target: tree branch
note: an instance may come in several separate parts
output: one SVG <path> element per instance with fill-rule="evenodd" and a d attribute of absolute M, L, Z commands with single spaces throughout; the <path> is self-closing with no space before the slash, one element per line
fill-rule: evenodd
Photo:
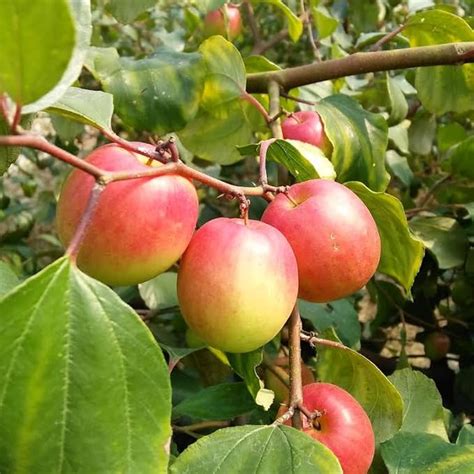
<path fill-rule="evenodd" d="M 456 43 L 372 52 L 358 53 L 342 58 L 276 71 L 248 74 L 247 79 L 247 93 L 266 93 L 270 83 L 274 81 L 280 85 L 283 90 L 287 91 L 293 88 L 322 81 L 363 73 L 403 69 L 415 67 L 442 65 L 458 65 L 469 62 L 474 62 L 474 42 L 467 42 L 463 43 Z"/>
<path fill-rule="evenodd" d="M 303 401 L 303 397 L 301 365 L 301 346 L 300 342 L 301 324 L 301 320 L 297 304 L 295 304 L 289 320 L 289 346 L 290 352 L 289 357 L 290 379 L 290 407 L 298 408 Z M 297 409 L 292 417 L 292 426 L 298 429 L 302 426 L 301 425 L 300 411 Z"/>

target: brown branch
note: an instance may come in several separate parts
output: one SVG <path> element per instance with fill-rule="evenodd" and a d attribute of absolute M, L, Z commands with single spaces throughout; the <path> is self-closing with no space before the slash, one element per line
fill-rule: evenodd
<path fill-rule="evenodd" d="M 287 28 L 285 28 L 272 37 L 269 41 L 261 41 L 255 44 L 251 52 L 251 55 L 260 55 L 280 42 L 288 37 L 289 31 Z"/>
<path fill-rule="evenodd" d="M 258 110 L 257 111 L 262 115 L 262 116 L 267 124 L 271 123 L 272 120 L 270 116 L 264 106 L 253 96 L 245 91 L 243 91 L 242 94 L 241 98 L 245 100 Z"/>
<path fill-rule="evenodd" d="M 308 333 L 301 332 L 300 336 L 301 340 L 307 342 L 313 346 L 318 345 L 322 345 L 328 347 L 346 350 L 349 349 L 344 345 L 335 341 L 324 339 L 318 337 L 312 333 L 306 334 Z"/>
<path fill-rule="evenodd" d="M 371 72 L 385 71 L 427 66 L 444 65 L 457 65 L 474 61 L 474 42 L 466 42 L 464 43 L 456 43 L 372 52 L 356 53 L 342 58 L 276 71 L 248 74 L 247 79 L 247 92 L 252 93 L 266 93 L 270 82 L 274 81 L 280 85 L 283 90 L 287 91 L 293 88 L 322 81 Z"/>
<path fill-rule="evenodd" d="M 247 18 L 247 21 L 251 31 L 255 45 L 259 44 L 261 41 L 260 34 L 257 23 L 255 17 L 252 5 L 251 4 L 248 0 L 244 0 L 243 4 L 244 6 Z"/>
<path fill-rule="evenodd" d="M 289 318 L 289 347 L 290 351 L 289 358 L 290 382 L 290 406 L 296 408 L 303 402 L 303 397 L 301 363 L 301 352 L 300 335 L 302 326 L 301 323 L 301 319 L 297 305 L 296 303 Z M 301 423 L 300 412 L 298 408 L 292 418 L 292 426 L 298 429 L 301 428 Z"/>

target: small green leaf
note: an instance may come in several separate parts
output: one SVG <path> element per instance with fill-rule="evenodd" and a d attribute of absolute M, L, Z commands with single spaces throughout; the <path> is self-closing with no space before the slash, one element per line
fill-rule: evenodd
<path fill-rule="evenodd" d="M 232 368 L 244 381 L 248 390 L 257 404 L 268 410 L 272 404 L 274 399 L 274 393 L 270 390 L 264 388 L 263 382 L 257 374 L 256 369 L 261 363 L 263 359 L 263 352 L 262 348 L 251 352 L 239 354 L 233 353 L 226 353 L 229 362 Z"/>
<path fill-rule="evenodd" d="M 474 136 L 470 136 L 470 137 L 458 144 L 454 149 L 450 157 L 452 173 L 460 177 L 468 179 L 474 179 Z"/>
<path fill-rule="evenodd" d="M 358 400 L 370 418 L 377 443 L 390 439 L 399 429 L 402 423 L 403 411 L 403 404 L 401 396 L 393 385 L 374 364 L 360 354 L 348 348 L 343 349 L 320 345 L 316 345 L 319 356 L 317 367 L 317 374 L 321 381 L 335 384 L 346 390 Z M 332 339 L 338 339 L 331 333 L 325 333 Z"/>
<path fill-rule="evenodd" d="M 329 14 L 328 10 L 323 7 L 319 6 L 311 9 L 312 15 L 313 23 L 316 29 L 319 39 L 323 39 L 331 35 L 336 29 L 339 24 L 338 20 Z"/>
<path fill-rule="evenodd" d="M 447 269 L 456 267 L 462 265 L 465 259 L 468 246 L 468 242 L 466 234 L 463 228 L 459 225 L 455 219 L 444 217 L 417 217 L 410 220 L 410 228 L 413 232 L 435 256 L 441 269 Z"/>
<path fill-rule="evenodd" d="M 75 43 L 75 28 L 71 9 L 67 0 L 58 0 L 53 3 L 49 0 L 1 0 L 0 5 L 0 95 L 5 92 L 16 102 L 22 105 L 29 104 L 39 99 L 53 88 L 61 79 L 70 61 Z"/>
<path fill-rule="evenodd" d="M 281 0 L 251 0 L 251 3 L 255 5 L 264 3 L 269 4 L 279 9 L 286 18 L 288 22 L 288 30 L 290 38 L 293 42 L 297 42 L 301 36 L 303 31 L 303 23 L 301 19 L 297 17 L 287 5 Z"/>
<path fill-rule="evenodd" d="M 0 472 L 148 472 L 165 473 L 168 461 L 167 445 L 170 437 L 171 392 L 168 371 L 161 351 L 150 333 L 131 307 L 126 305 L 111 289 L 80 272 L 64 256 L 5 295 L 0 302 L 0 390 Z"/>
<path fill-rule="evenodd" d="M 448 438 L 444 422 L 444 414 L 441 396 L 440 395 L 433 380 L 427 377 L 420 372 L 409 369 L 398 370 L 393 374 L 389 378 L 401 395 L 404 403 L 404 409 L 403 422 L 400 430 L 407 432 L 436 434 L 448 442 Z"/>
<path fill-rule="evenodd" d="M 468 445 L 474 445 L 474 426 L 472 425 L 467 424 L 463 426 L 459 432 L 456 442 L 457 445 L 465 446 Z"/>
<path fill-rule="evenodd" d="M 433 146 L 437 125 L 435 116 L 423 110 L 416 115 L 412 122 L 408 131 L 409 135 L 409 150 L 413 153 L 421 155 L 426 155 L 430 154 Z"/>
<path fill-rule="evenodd" d="M 399 432 L 392 439 L 382 444 L 381 451 L 383 459 L 388 469 L 389 474 L 415 474 L 419 473 L 442 474 L 450 473 L 463 474 L 472 474 L 472 468 L 474 465 L 474 450 L 472 447 L 460 446 L 448 443 L 435 435 L 423 433 L 415 433 Z"/>
<path fill-rule="evenodd" d="M 290 473 L 343 474 L 337 459 L 331 451 L 322 444 L 296 429 L 285 426 L 256 426 L 248 425 L 222 429 L 202 438 L 185 450 L 170 467 L 170 474 L 205 474 L 221 472 L 228 474 L 275 473 Z"/>
<path fill-rule="evenodd" d="M 423 67 L 417 69 L 415 83 L 419 98 L 426 109 L 438 115 L 451 111 L 462 113 L 473 109 L 474 99 L 474 65 L 467 64 L 462 66 L 445 66 Z M 474 32 L 466 21 L 458 16 L 438 9 L 420 12 L 409 18 L 403 33 L 409 38 L 411 47 L 450 43 L 455 42 L 474 41 Z"/>
<path fill-rule="evenodd" d="M 355 100 L 343 95 L 332 95 L 319 102 L 317 106 L 317 112 L 321 115 L 326 133 L 333 146 L 331 159 L 340 182 L 355 180 L 361 181 L 375 191 L 381 191 L 385 190 L 390 178 L 385 168 L 385 162 L 384 158 L 388 140 L 388 130 L 386 122 L 381 115 L 371 113 L 364 110 Z"/>
<path fill-rule="evenodd" d="M 367 206 L 375 220 L 380 234 L 382 247 L 380 263 L 377 270 L 394 278 L 409 292 L 420 267 L 424 253 L 423 244 L 411 234 L 401 202 L 393 196 L 385 193 L 375 193 L 361 183 L 355 182 L 345 183 Z"/>
<path fill-rule="evenodd" d="M 323 304 L 311 303 L 303 300 L 299 300 L 298 304 L 302 317 L 312 322 L 316 330 L 320 333 L 332 327 L 344 344 L 349 347 L 355 347 L 359 345 L 361 334 L 360 324 L 358 320 L 358 314 L 354 307 L 352 299 L 342 299 Z"/>
<path fill-rule="evenodd" d="M 33 113 L 45 109 L 53 104 L 61 98 L 66 93 L 68 89 L 77 79 L 81 73 L 84 61 L 89 48 L 92 30 L 91 17 L 91 9 L 90 0 L 83 0 L 79 1 L 73 0 L 68 0 L 74 17 L 76 30 L 76 40 L 73 52 L 66 70 L 62 76 L 60 82 L 51 90 L 39 100 L 23 108 L 22 113 Z"/>
<path fill-rule="evenodd" d="M 463 126 L 456 122 L 450 122 L 445 124 L 441 124 L 437 127 L 436 136 L 438 147 L 441 152 L 445 152 L 451 147 L 463 141 L 467 136 L 466 130 Z"/>
<path fill-rule="evenodd" d="M 4 262 L 0 261 L 0 297 L 7 293 L 12 289 L 19 283 L 19 279 L 12 269 Z"/>
<path fill-rule="evenodd" d="M 234 418 L 252 411 L 256 407 L 255 402 L 249 393 L 244 383 L 224 383 L 203 389 L 193 396 L 186 399 L 173 408 L 173 413 L 177 415 L 183 415 L 202 420 L 225 420 Z"/>
<path fill-rule="evenodd" d="M 93 126 L 100 129 L 111 130 L 111 122 L 113 111 L 113 95 L 100 91 L 88 90 L 74 87 L 70 87 L 61 98 L 61 99 L 48 108 L 48 112 L 55 113 L 62 116 L 70 118 L 79 122 Z"/>
<path fill-rule="evenodd" d="M 269 146 L 267 153 L 267 159 L 277 162 L 286 167 L 295 178 L 297 182 L 318 178 L 334 180 L 336 176 L 333 165 L 324 155 L 320 149 L 310 144 L 295 140 L 277 140 Z"/>
<path fill-rule="evenodd" d="M 161 274 L 151 280 L 138 285 L 140 295 L 149 309 L 160 309 L 178 306 L 177 287 L 176 289 L 177 281 L 177 274 L 173 272 L 168 272 Z"/>
<path fill-rule="evenodd" d="M 378 25 L 384 18 L 386 10 L 385 3 L 381 0 L 352 0 L 349 4 L 349 19 L 357 31 L 362 32 L 372 31 L 378 29 Z"/>
<path fill-rule="evenodd" d="M 121 23 L 127 24 L 132 22 L 139 15 L 157 4 L 159 0 L 109 0 L 108 8 L 114 17 Z"/>
<path fill-rule="evenodd" d="M 101 83 L 104 90 L 114 96 L 115 111 L 126 124 L 138 130 L 162 134 L 181 129 L 196 116 L 203 88 L 205 69 L 201 53 L 183 53 L 166 50 L 160 50 L 152 57 L 142 59 L 120 58 L 115 48 L 91 48 L 89 56 L 86 64 L 88 68 Z"/>
<path fill-rule="evenodd" d="M 401 156 L 393 150 L 388 150 L 386 156 L 387 164 L 394 176 L 398 178 L 404 186 L 409 187 L 413 183 L 414 179 L 414 175 L 409 165 L 406 157 Z"/>

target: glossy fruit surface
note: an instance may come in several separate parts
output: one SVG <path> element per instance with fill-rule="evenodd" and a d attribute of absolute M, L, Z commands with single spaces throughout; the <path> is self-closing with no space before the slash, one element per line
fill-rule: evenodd
<path fill-rule="evenodd" d="M 425 355 L 431 360 L 436 361 L 443 359 L 449 351 L 451 345 L 451 341 L 449 336 L 443 332 L 437 331 L 429 333 L 424 342 Z"/>
<path fill-rule="evenodd" d="M 303 387 L 303 405 L 311 412 L 318 411 L 322 414 L 312 423 L 305 416 L 301 415 L 302 428 L 305 433 L 327 446 L 337 457 L 345 474 L 367 474 L 373 459 L 375 450 L 375 439 L 371 423 L 366 413 L 360 404 L 347 392 L 338 386 L 326 383 L 313 383 Z M 286 408 L 282 407 L 277 416 L 281 416 L 285 412 Z M 291 425 L 291 421 L 287 420 L 286 424 Z"/>
<path fill-rule="evenodd" d="M 287 195 L 279 194 L 269 205 L 262 216 L 262 220 L 280 230 L 290 243 L 297 258 L 300 284 L 299 296 L 309 301 L 318 302 L 327 302 L 350 295 L 364 286 L 376 271 L 380 259 L 381 242 L 375 221 L 366 206 L 351 190 L 336 182 L 325 180 L 310 180 L 291 186 Z"/>
<path fill-rule="evenodd" d="M 242 29 L 241 15 L 238 7 L 228 3 L 226 6 L 212 11 L 207 14 L 204 20 L 204 30 L 206 36 L 221 35 L 227 38 L 227 31 L 229 39 L 231 40 L 237 37 L 240 33 Z M 226 22 L 225 15 L 227 15 L 227 30 L 226 29 Z M 224 8 L 226 9 L 226 13 L 224 12 Z"/>
<path fill-rule="evenodd" d="M 108 185 L 102 193 L 78 255 L 78 267 L 93 277 L 110 285 L 130 285 L 145 281 L 166 270 L 178 260 L 188 245 L 195 228 L 198 212 L 198 197 L 193 184 L 185 178 L 173 174 L 152 178 L 143 178 L 114 182 Z M 85 172 L 76 169 L 68 177 L 63 186 L 57 207 L 57 229 L 62 242 L 66 247 L 72 238 L 87 204 L 95 180 Z M 126 150 L 115 144 L 109 144 L 96 149 L 86 159 L 89 163 L 109 171 L 139 171 L 149 169 L 144 163 L 147 159 Z M 152 148 L 149 144 L 139 144 Z"/>
<path fill-rule="evenodd" d="M 247 225 L 240 219 L 219 218 L 208 222 L 196 232 L 181 261 L 178 276 L 178 298 L 183 316 L 190 328 L 211 346 L 229 352 L 247 352 L 258 348 L 276 336 L 288 318 L 296 300 L 298 286 L 297 265 L 292 249 L 282 234 L 272 227 L 259 221 L 249 220 Z"/>
<path fill-rule="evenodd" d="M 300 111 L 293 113 L 282 122 L 282 130 L 284 138 L 297 140 L 311 144 L 318 147 L 324 152 L 326 156 L 330 156 L 332 146 L 324 131 L 324 127 L 319 114 L 314 111 Z"/>

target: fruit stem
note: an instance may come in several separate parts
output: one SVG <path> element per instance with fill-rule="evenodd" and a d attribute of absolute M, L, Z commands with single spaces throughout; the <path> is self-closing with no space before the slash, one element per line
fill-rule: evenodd
<path fill-rule="evenodd" d="M 299 406 L 301 405 L 303 398 L 301 362 L 301 342 L 300 337 L 302 325 L 299 311 L 296 303 L 291 313 L 289 320 L 289 361 L 290 383 L 290 407 L 294 407 L 296 410 L 292 417 L 292 424 L 294 428 L 301 429 L 301 422 Z"/>
<path fill-rule="evenodd" d="M 241 96 L 242 99 L 246 101 L 254 107 L 262 116 L 267 124 L 270 124 L 272 120 L 271 116 L 269 114 L 263 105 L 253 96 L 244 90 L 243 89 Z"/>
<path fill-rule="evenodd" d="M 69 257 L 72 263 L 76 264 L 77 257 L 82 243 L 87 232 L 87 229 L 92 219 L 98 203 L 99 202 L 99 198 L 106 185 L 102 183 L 96 182 L 89 196 L 86 208 L 81 217 L 81 219 L 73 237 L 67 249 L 66 253 Z"/>

